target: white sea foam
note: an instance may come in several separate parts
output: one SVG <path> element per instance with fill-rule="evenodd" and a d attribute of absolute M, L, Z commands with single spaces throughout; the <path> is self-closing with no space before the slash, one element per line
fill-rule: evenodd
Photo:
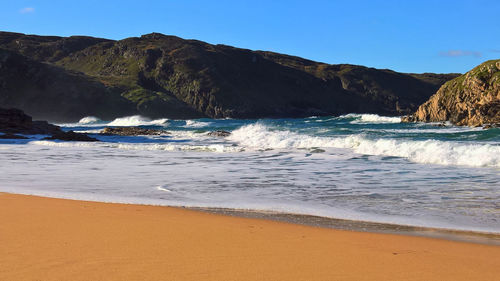
<path fill-rule="evenodd" d="M 355 152 L 363 154 L 395 156 L 407 158 L 411 161 L 419 163 L 427 163 L 447 165 L 461 165 L 483 167 L 500 167 L 500 146 L 488 144 L 466 144 L 455 142 L 444 142 L 435 140 L 417 141 L 406 141 L 390 139 L 367 140 L 359 136 L 357 142 L 352 148 Z"/>
<path fill-rule="evenodd" d="M 220 152 L 218 153 L 227 152 L 233 152 L 242 151 L 242 148 L 235 147 L 231 146 L 226 146 L 221 144 L 199 145 L 190 145 L 168 144 L 163 143 L 161 144 L 128 144 L 120 143 L 112 145 L 112 147 L 128 150 L 152 150 L 175 151 L 183 151 L 206 152 Z"/>
<path fill-rule="evenodd" d="M 168 189 L 163 186 L 158 186 L 155 188 L 159 191 L 170 192 L 172 191 Z"/>
<path fill-rule="evenodd" d="M 81 119 L 76 123 L 61 123 L 57 124 L 58 126 L 65 127 L 96 127 L 103 126 L 108 121 L 103 121 L 100 119 L 96 117 L 92 116 L 88 116 Z"/>
<path fill-rule="evenodd" d="M 179 130 L 170 130 L 168 136 L 173 140 L 190 140 L 203 141 L 212 139 L 212 138 L 208 136 L 208 132 L 198 132 L 194 130 L 187 130 L 183 131 Z"/>
<path fill-rule="evenodd" d="M 376 114 L 346 114 L 348 115 L 343 115 L 338 118 L 352 118 L 356 119 L 350 122 L 351 123 L 400 123 L 401 121 L 401 117 L 394 117 L 380 116 Z"/>
<path fill-rule="evenodd" d="M 139 126 L 144 125 L 144 126 L 148 125 L 167 126 L 168 124 L 168 120 L 170 119 L 163 118 L 165 119 L 160 119 L 152 120 L 146 117 L 144 117 L 139 115 L 135 115 L 133 116 L 129 116 L 125 117 L 117 118 L 108 124 L 106 125 L 113 126 Z"/>
<path fill-rule="evenodd" d="M 95 134 L 98 134 L 103 132 L 103 129 L 89 129 L 87 130 L 75 130 L 76 133 Z"/>
<path fill-rule="evenodd" d="M 132 144 L 128 143 L 116 143 L 94 142 L 62 142 L 41 140 L 39 141 L 31 141 L 30 144 L 57 147 L 90 147 L 113 148 L 124 150 L 161 151 L 181 151 L 204 152 L 216 152 L 220 153 L 225 152 L 239 152 L 244 150 L 244 148 L 227 145 L 219 144 L 197 145 L 166 143 L 141 143 L 143 144 L 136 143 Z"/>
<path fill-rule="evenodd" d="M 444 134 L 457 133 L 470 132 L 479 131 L 477 132 L 484 130 L 480 127 L 473 128 L 469 127 L 447 127 L 445 128 L 439 127 L 435 128 L 423 129 L 422 128 L 408 129 L 384 129 L 383 131 L 387 132 L 400 133 L 413 133 L 417 134 L 426 133 Z M 381 130 L 372 129 L 374 130 L 369 130 L 375 132 L 380 131 Z"/>
<path fill-rule="evenodd" d="M 186 120 L 186 125 L 185 123 L 184 127 L 189 128 L 200 128 L 209 126 L 213 123 L 209 122 L 205 122 L 193 120 Z"/>
<path fill-rule="evenodd" d="M 62 142 L 43 140 L 37 140 L 29 142 L 29 144 L 56 147 L 90 147 L 103 146 L 102 143 L 86 142 Z"/>
<path fill-rule="evenodd" d="M 92 124 L 100 122 L 102 122 L 99 118 L 92 116 L 87 116 L 89 117 L 85 117 L 81 119 L 80 119 L 78 123 L 81 124 Z"/>
<path fill-rule="evenodd" d="M 418 163 L 426 163 L 448 165 L 456 165 L 500 167 L 500 146 L 491 144 L 469 144 L 457 142 L 446 142 L 435 140 L 428 140 L 424 141 L 397 139 L 369 139 L 362 135 L 352 135 L 340 137 L 318 137 L 295 133 L 289 131 L 275 130 L 261 123 L 258 123 L 244 126 L 232 132 L 228 139 L 236 142 L 243 146 L 258 149 L 276 149 L 309 148 L 317 147 L 326 148 L 346 148 L 361 154 L 402 157 Z"/>

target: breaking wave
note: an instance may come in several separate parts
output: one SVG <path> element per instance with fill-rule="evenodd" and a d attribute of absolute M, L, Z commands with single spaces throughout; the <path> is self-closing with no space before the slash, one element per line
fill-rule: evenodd
<path fill-rule="evenodd" d="M 339 148 L 350 149 L 360 154 L 403 157 L 413 162 L 446 165 L 460 165 L 482 167 L 500 167 L 500 146 L 492 144 L 469 144 L 457 142 L 447 142 L 436 140 L 418 140 L 396 139 L 370 139 L 363 135 L 354 135 L 334 137 L 327 137 L 311 136 L 297 133 L 285 130 L 273 130 L 272 128 L 260 123 L 244 126 L 232 132 L 228 139 L 238 143 L 242 146 L 257 149 L 325 148 Z"/>
<path fill-rule="evenodd" d="M 95 143 L 87 142 L 64 142 L 41 140 L 31 141 L 30 144 L 57 147 L 67 147 L 71 148 L 80 147 L 115 148 L 125 150 L 159 151 L 180 151 L 203 152 L 216 152 L 220 153 L 225 152 L 239 152 L 244 150 L 240 147 L 237 147 L 220 144 L 196 145 L 167 143 L 150 143 L 140 144 L 118 143 L 111 143 L 99 142 Z"/>
<path fill-rule="evenodd" d="M 87 116 L 89 117 L 85 117 L 79 120 L 78 124 L 86 125 L 91 124 L 99 123 L 103 121 L 102 120 L 96 117 L 92 116 Z"/>
<path fill-rule="evenodd" d="M 118 118 L 117 118 L 106 125 L 113 126 L 153 126 L 151 125 L 160 126 L 167 126 L 168 124 L 168 120 L 170 119 L 163 118 L 165 119 L 160 119 L 152 120 L 146 117 L 145 117 L 138 115 L 133 115 L 135 116 L 130 116 Z"/>
<path fill-rule="evenodd" d="M 376 114 L 346 114 L 348 115 L 343 115 L 338 118 L 353 119 L 350 123 L 400 123 L 401 121 L 401 117 L 394 117 L 380 116 Z"/>
<path fill-rule="evenodd" d="M 207 127 L 211 125 L 213 123 L 209 122 L 205 122 L 193 120 L 186 120 L 185 123 L 184 127 L 189 128 L 198 128 Z"/>

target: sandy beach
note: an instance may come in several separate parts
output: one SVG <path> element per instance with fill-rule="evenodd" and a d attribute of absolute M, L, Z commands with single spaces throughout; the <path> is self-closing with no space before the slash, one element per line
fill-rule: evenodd
<path fill-rule="evenodd" d="M 498 280 L 500 273 L 500 246 L 475 244 L 421 237 L 336 230 L 257 219 L 226 216 L 176 208 L 151 206 L 87 202 L 0 193 L 0 280 L 226 280 Z"/>

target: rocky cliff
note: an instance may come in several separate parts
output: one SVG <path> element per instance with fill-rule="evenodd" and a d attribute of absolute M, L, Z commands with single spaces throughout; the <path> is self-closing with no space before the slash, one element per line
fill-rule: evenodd
<path fill-rule="evenodd" d="M 270 52 L 254 51 L 222 45 L 213 45 L 194 40 L 188 40 L 156 33 L 117 41 L 81 36 L 63 37 L 27 35 L 16 33 L 0 32 L 0 106 L 21 108 L 34 117 L 56 121 L 75 121 L 84 116 L 93 115 L 105 120 L 126 115 L 140 114 L 153 118 L 191 118 L 202 117 L 223 118 L 302 117 L 314 115 L 336 115 L 348 113 L 373 113 L 385 115 L 399 115 L 411 113 L 434 93 L 444 82 L 457 76 L 453 74 L 406 74 L 354 65 L 332 65 Z"/>
<path fill-rule="evenodd" d="M 456 125 L 479 126 L 487 124 L 492 124 L 500 126 L 500 60 L 492 60 L 483 63 L 465 74 L 445 83 L 428 101 L 421 105 L 415 113 L 404 120 L 407 121 L 420 121 L 427 122 L 450 121 Z"/>
<path fill-rule="evenodd" d="M 49 137 L 44 138 L 44 140 L 53 140 L 76 141 L 99 141 L 96 139 L 88 136 L 88 135 L 71 131 L 65 132 L 58 126 L 50 124 L 46 121 L 33 121 L 31 116 L 27 115 L 21 110 L 12 108 L 8 109 L 0 108 L 0 139 L 27 139 L 27 137 L 18 135 L 16 134 L 33 135 L 52 135 Z"/>
<path fill-rule="evenodd" d="M 60 128 L 45 121 L 33 121 L 31 116 L 26 115 L 24 112 L 18 109 L 8 109 L 0 108 L 0 133 L 9 134 L 53 134 L 62 132 Z"/>

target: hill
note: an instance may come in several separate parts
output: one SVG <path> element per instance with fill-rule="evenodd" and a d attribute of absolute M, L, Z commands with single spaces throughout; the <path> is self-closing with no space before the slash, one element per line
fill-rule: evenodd
<path fill-rule="evenodd" d="M 314 115 L 338 115 L 348 113 L 374 113 L 384 115 L 401 115 L 411 113 L 434 93 L 445 82 L 459 75 L 453 74 L 406 74 L 354 65 L 332 65 L 276 53 L 243 49 L 222 45 L 214 45 L 195 40 L 188 40 L 156 33 L 116 41 L 82 36 L 63 37 L 27 35 L 18 33 L 0 32 L 0 106 L 20 108 L 35 117 L 55 121 L 75 121 L 84 116 L 93 115 L 105 120 L 121 116 L 139 114 L 153 118 L 196 118 L 200 117 L 225 118 L 304 117 Z"/>
<path fill-rule="evenodd" d="M 407 121 L 420 121 L 429 122 L 450 121 L 457 125 L 479 126 L 489 124 L 496 124 L 500 125 L 500 60 L 490 60 L 481 64 L 465 74 L 445 83 L 428 101 L 421 105 L 415 113 L 407 118 Z"/>

